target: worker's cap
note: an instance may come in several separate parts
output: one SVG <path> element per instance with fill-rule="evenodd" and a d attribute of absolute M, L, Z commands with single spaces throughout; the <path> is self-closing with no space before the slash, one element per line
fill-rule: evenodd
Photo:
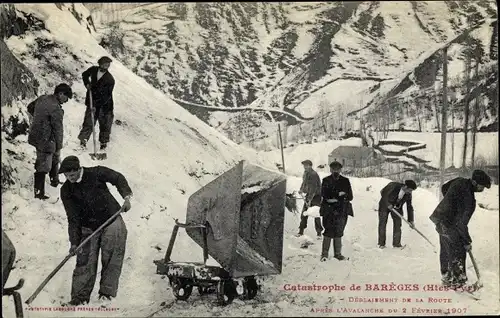
<path fill-rule="evenodd" d="M 491 179 L 487 174 L 487 173 L 482 170 L 474 170 L 472 176 L 472 180 L 473 180 L 478 184 L 483 186 L 489 189 L 491 186 Z"/>
<path fill-rule="evenodd" d="M 313 164 L 311 160 L 305 160 L 301 162 L 303 166 L 304 165 L 312 166 Z"/>
<path fill-rule="evenodd" d="M 80 162 L 77 156 L 67 156 L 62 162 L 60 167 L 59 172 L 60 173 L 72 172 L 77 171 L 80 169 Z"/>
<path fill-rule="evenodd" d="M 111 63 L 112 61 L 112 59 L 106 56 L 101 57 L 98 61 L 99 66 L 100 65 L 108 63 Z"/>
<path fill-rule="evenodd" d="M 340 169 L 342 168 L 342 164 L 341 163 L 337 161 L 332 161 L 334 162 L 331 162 L 329 166 L 330 166 L 331 169 Z"/>
<path fill-rule="evenodd" d="M 416 183 L 412 180 L 405 180 L 405 182 L 404 182 L 407 187 L 413 190 L 415 190 L 417 187 Z"/>
<path fill-rule="evenodd" d="M 69 85 L 65 83 L 61 83 L 56 86 L 54 90 L 54 95 L 61 93 L 68 97 L 70 100 L 73 96 L 72 88 Z"/>

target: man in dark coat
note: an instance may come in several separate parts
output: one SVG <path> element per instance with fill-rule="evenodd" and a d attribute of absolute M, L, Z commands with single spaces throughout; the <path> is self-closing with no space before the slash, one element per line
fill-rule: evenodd
<path fill-rule="evenodd" d="M 476 208 L 475 192 L 482 192 L 485 187 L 489 189 L 491 186 L 491 179 L 483 170 L 474 170 L 471 179 L 461 178 L 456 178 L 447 183 L 443 190 L 444 197 L 438 205 L 430 217 L 431 221 L 436 225 L 436 231 L 438 232 L 440 241 L 440 268 L 442 276 L 442 281 L 445 286 L 452 287 L 458 287 L 462 286 L 467 282 L 466 269 L 466 254 L 471 248 L 472 241 L 468 229 L 468 224 Z"/>
<path fill-rule="evenodd" d="M 403 216 L 403 211 L 402 207 L 406 202 L 408 217 L 408 221 L 413 228 L 414 224 L 414 210 L 412 204 L 412 191 L 416 189 L 417 187 L 416 183 L 412 180 L 406 180 L 404 184 L 397 182 L 391 182 L 381 190 L 381 198 L 379 202 L 379 212 L 378 235 L 378 246 L 381 248 L 385 248 L 386 242 L 386 228 L 389 214 L 390 214 L 393 222 L 393 236 L 392 241 L 393 247 L 402 248 L 401 241 L 401 231 L 402 221 L 400 217 L 390 209 L 394 208 Z"/>
<path fill-rule="evenodd" d="M 313 197 L 320 194 L 321 190 L 321 180 L 317 172 L 313 168 L 313 163 L 309 160 L 304 160 L 302 164 L 304 168 L 303 180 L 299 192 L 299 194 L 303 196 L 305 201 L 303 207 L 301 214 L 301 219 L 299 227 L 299 232 L 296 236 L 298 237 L 303 235 L 305 227 L 307 229 L 308 216 L 304 214 L 311 201 Z M 315 229 L 318 237 L 320 237 L 323 230 L 320 217 L 314 217 Z"/>
<path fill-rule="evenodd" d="M 92 124 L 90 101 L 90 90 L 92 93 L 92 99 L 94 115 L 94 126 L 97 120 L 99 123 L 99 141 L 101 145 L 100 149 L 103 150 L 106 148 L 109 141 L 114 117 L 114 111 L 113 92 L 115 81 L 113 77 L 108 70 L 112 61 L 109 57 L 101 57 L 98 62 L 98 66 L 93 66 L 82 73 L 83 82 L 87 89 L 87 93 L 85 103 L 87 106 L 81 130 L 78 137 L 81 145 L 84 149 L 93 129 Z"/>
<path fill-rule="evenodd" d="M 50 183 L 53 187 L 57 187 L 60 183 L 58 175 L 58 167 L 60 160 L 60 151 L 63 146 L 63 120 L 64 112 L 61 105 L 67 102 L 72 96 L 72 88 L 66 84 L 59 84 L 55 89 L 53 95 L 42 95 L 28 105 L 28 112 L 32 117 L 32 121 L 28 137 L 28 143 L 36 148 L 36 155 L 34 179 L 34 190 L 35 198 L 45 200 L 49 198 L 45 193 L 45 180 L 47 173 L 49 173 Z"/>
<path fill-rule="evenodd" d="M 332 238 L 334 243 L 334 257 L 339 260 L 345 259 L 341 252 L 342 246 L 342 239 L 347 222 L 348 214 L 346 207 L 346 203 L 353 200 L 353 195 L 351 185 L 349 179 L 340 174 L 342 166 L 339 162 L 335 161 L 330 164 L 331 175 L 324 178 L 322 182 L 322 191 L 321 189 L 322 201 L 320 214 L 323 218 L 323 224 L 324 228 L 321 261 L 327 260 Z"/>
<path fill-rule="evenodd" d="M 16 251 L 14 246 L 11 241 L 2 229 L 2 288 L 4 288 L 14 264 L 16 256 Z"/>
<path fill-rule="evenodd" d="M 60 172 L 65 174 L 67 180 L 61 188 L 61 197 L 68 219 L 68 230 L 71 247 L 69 253 L 74 253 L 76 247 L 87 237 L 119 210 L 120 206 L 107 187 L 106 183 L 114 184 L 125 201 L 123 207 L 126 213 L 131 207 L 130 200 L 132 192 L 124 176 L 118 172 L 103 166 L 89 167 L 81 167 L 78 158 L 74 156 L 69 156 L 64 159 L 61 165 Z M 99 299 L 109 300 L 116 296 L 124 258 L 127 235 L 127 229 L 120 214 L 114 221 L 95 236 L 78 252 L 76 266 L 73 275 L 70 305 L 79 305 L 90 301 L 90 296 L 95 284 L 97 272 L 99 251 L 100 250 L 102 263 Z"/>

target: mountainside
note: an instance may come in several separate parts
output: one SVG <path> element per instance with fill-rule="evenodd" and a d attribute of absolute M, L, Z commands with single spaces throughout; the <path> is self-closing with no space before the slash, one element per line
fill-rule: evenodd
<path fill-rule="evenodd" d="M 115 4 L 93 5 L 92 16 L 97 20 L 102 38 L 101 44 L 151 84 L 173 97 L 188 102 L 180 103 L 190 111 L 220 130 L 237 134 L 247 127 L 251 130 L 269 119 L 267 112 L 237 114 L 214 112 L 199 106 L 232 107 L 279 108 L 297 116 L 292 117 L 273 112 L 274 119 L 286 119 L 290 125 L 315 116 L 324 111 L 331 112 L 340 104 L 346 104 L 346 114 L 354 112 L 385 96 L 406 77 L 420 67 L 422 62 L 446 44 L 477 23 L 487 23 L 488 27 L 477 39 L 484 47 L 483 65 L 497 59 L 490 54 L 498 44 L 490 45 L 494 38 L 493 25 L 484 21 L 497 18 L 496 2 L 483 0 L 479 1 L 431 1 L 425 2 L 393 1 L 306 3 L 197 3 L 145 4 L 121 7 Z M 438 59 L 434 58 L 434 63 L 425 63 L 424 72 L 416 72 L 417 81 L 405 87 L 413 90 L 435 85 Z M 463 57 L 450 55 L 451 62 L 456 64 L 455 75 L 463 71 Z"/>
<path fill-rule="evenodd" d="M 81 72 L 95 63 L 100 56 L 109 55 L 96 41 L 87 10 L 80 4 L 17 4 L 2 7 L 2 27 L 21 26 L 15 34 L 7 34 L 2 47 L 2 96 L 9 87 L 15 88 L 11 92 L 15 97 L 1 105 L 2 129 L 2 226 L 17 248 L 16 267 L 8 285 L 20 278 L 27 279 L 21 293 L 24 301 L 64 257 L 69 248 L 66 214 L 61 202 L 53 205 L 33 198 L 33 169 L 35 151 L 27 142 L 28 117 L 26 106 L 36 96 L 52 93 L 57 83 L 66 82 L 72 86 L 75 97 L 64 105 L 64 145 L 61 156 L 78 155 L 83 166 L 104 165 L 125 175 L 134 193 L 131 211 L 124 215 L 128 229 L 127 257 L 122 276 L 121 296 L 128 302 L 132 299 L 145 305 L 151 301 L 151 286 L 157 278 L 153 269 L 153 260 L 161 258 L 164 252 L 153 247 L 167 240 L 175 217 L 183 222 L 188 196 L 243 159 L 273 167 L 251 150 L 240 147 L 201 121 L 129 70 L 117 60 L 113 62 L 111 68 L 116 80 L 114 94 L 115 104 L 115 121 L 105 161 L 92 161 L 89 155 L 92 146 L 86 151 L 79 150 L 77 137 L 85 110 L 85 89 L 81 80 Z M 64 267 L 40 294 L 33 305 L 59 308 L 59 301 L 68 301 L 74 260 Z M 24 85 L 23 80 L 11 75 L 24 71 L 37 85 Z M 197 248 L 196 244 L 188 240 L 184 240 L 176 245 L 182 250 Z M 141 281 L 151 280 L 142 287 L 136 286 L 133 277 L 141 276 L 143 270 L 146 274 Z M 11 66 L 8 72 L 4 71 L 4 56 L 8 50 Z M 59 190 L 46 185 L 46 190 L 50 196 L 58 196 Z M 112 194 L 121 202 L 121 197 L 114 187 L 110 187 Z"/>

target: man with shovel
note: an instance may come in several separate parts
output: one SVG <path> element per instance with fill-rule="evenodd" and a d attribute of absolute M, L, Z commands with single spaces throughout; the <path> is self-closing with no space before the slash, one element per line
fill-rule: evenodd
<path fill-rule="evenodd" d="M 100 149 L 105 150 L 109 141 L 114 117 L 113 109 L 114 107 L 113 96 L 113 92 L 115 81 L 113 77 L 108 70 L 112 61 L 110 58 L 105 56 L 98 59 L 98 66 L 93 66 L 82 73 L 83 82 L 87 90 L 85 105 L 87 106 L 81 130 L 78 137 L 81 146 L 85 148 L 88 140 L 94 129 L 96 119 L 99 123 L 99 135 Z"/>
<path fill-rule="evenodd" d="M 301 237 L 304 233 L 304 229 L 307 228 L 308 216 L 304 214 L 310 204 L 311 200 L 317 195 L 320 195 L 321 191 L 321 180 L 317 172 L 313 168 L 313 163 L 309 160 L 305 160 L 301 162 L 304 167 L 303 181 L 299 191 L 299 193 L 304 199 L 304 203 L 303 208 L 301 214 L 301 219 L 299 227 L 299 231 L 296 237 Z M 321 234 L 323 230 L 320 217 L 315 217 L 314 220 L 316 233 L 318 238 L 321 238 Z"/>
<path fill-rule="evenodd" d="M 32 117 L 32 121 L 28 137 L 28 143 L 36 148 L 36 155 L 34 179 L 34 197 L 38 199 L 45 200 L 50 199 L 45 194 L 45 183 L 46 175 L 49 174 L 51 186 L 55 187 L 59 186 L 58 167 L 60 160 L 60 151 L 63 146 L 63 120 L 64 112 L 61 105 L 65 103 L 72 97 L 72 88 L 68 85 L 63 83 L 56 86 L 54 90 L 54 94 L 48 95 L 42 95 L 28 105 L 28 112 Z"/>
<path fill-rule="evenodd" d="M 489 189 L 491 186 L 491 179 L 483 170 L 474 170 L 471 179 L 461 178 L 456 178 L 445 184 L 442 190 L 444 196 L 430 217 L 431 221 L 436 225 L 436 231 L 438 232 L 440 241 L 440 268 L 442 276 L 442 284 L 448 287 L 457 288 L 464 286 L 467 282 L 466 267 L 466 254 L 471 251 L 471 245 L 472 241 L 468 229 L 468 224 L 476 208 L 475 192 L 482 192 L 485 187 Z"/>
<path fill-rule="evenodd" d="M 80 243 L 120 210 L 120 206 L 107 187 L 106 182 L 114 185 L 125 201 L 122 208 L 125 213 L 131 208 L 130 200 L 132 192 L 125 177 L 120 173 L 104 166 L 86 167 L 81 167 L 79 160 L 76 156 L 67 156 L 61 164 L 60 173 L 64 173 L 67 180 L 61 188 L 61 199 L 67 214 L 69 239 L 71 244 L 70 254 L 74 252 L 76 248 Z M 102 268 L 99 295 L 99 300 L 110 300 L 116 296 L 124 258 L 127 235 L 127 230 L 122 217 L 118 214 L 115 220 L 89 240 L 77 253 L 76 267 L 73 273 L 71 300 L 68 304 L 75 306 L 90 302 L 90 296 L 95 284 L 97 273 L 99 250 L 101 251 Z"/>
<path fill-rule="evenodd" d="M 397 182 L 391 182 L 381 190 L 381 198 L 379 202 L 378 242 L 378 246 L 382 249 L 386 247 L 386 228 L 389 214 L 391 216 L 393 223 L 393 232 L 392 245 L 396 248 L 404 248 L 401 244 L 401 234 L 402 218 L 391 210 L 394 209 L 402 215 L 402 207 L 406 202 L 406 205 L 410 227 L 414 228 L 414 210 L 412 204 L 412 193 L 417 187 L 416 183 L 412 180 L 407 180 L 403 183 Z"/>

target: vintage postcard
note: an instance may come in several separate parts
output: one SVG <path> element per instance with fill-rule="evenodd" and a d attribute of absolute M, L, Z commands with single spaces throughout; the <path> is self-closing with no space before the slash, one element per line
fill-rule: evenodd
<path fill-rule="evenodd" d="M 463 1 L 397 1 L 90 3 L 0 4 L 2 186 L 2 316 L 20 318 L 57 317 L 188 317 L 195 316 L 328 317 L 500 315 L 500 295 L 498 150 L 498 10 L 495 0 Z"/>

